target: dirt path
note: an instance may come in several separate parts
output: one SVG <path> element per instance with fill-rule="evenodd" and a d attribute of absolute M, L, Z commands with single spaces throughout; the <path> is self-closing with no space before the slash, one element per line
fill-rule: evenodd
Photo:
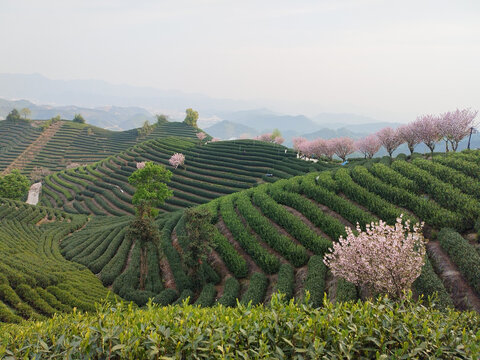
<path fill-rule="evenodd" d="M 273 294 L 274 290 L 278 280 L 278 274 L 273 274 L 271 275 L 267 275 L 268 283 L 268 284 L 265 296 L 263 303 L 266 304 L 270 303 L 271 298 Z"/>
<path fill-rule="evenodd" d="M 135 246 L 135 242 L 132 242 L 132 244 L 129 250 L 126 261 L 123 268 L 121 272 L 122 275 L 128 267 L 131 261 L 132 253 Z"/>
<path fill-rule="evenodd" d="M 35 157 L 43 148 L 63 125 L 64 121 L 59 121 L 52 124 L 44 131 L 38 136 L 36 140 L 31 143 L 16 159 L 5 168 L 1 175 L 6 175 L 10 173 L 13 169 L 21 169 L 25 167 L 28 163 L 32 161 Z"/>
<path fill-rule="evenodd" d="M 480 313 L 480 299 L 469 285 L 455 264 L 451 260 L 441 247 L 438 241 L 429 241 L 427 244 L 427 251 L 429 256 L 432 260 L 435 269 L 442 280 L 447 290 L 450 294 L 453 300 L 455 307 L 461 310 L 465 310 L 472 309 Z"/>
<path fill-rule="evenodd" d="M 307 279 L 308 271 L 308 266 L 306 265 L 302 267 L 295 270 L 295 280 L 294 297 L 297 299 L 301 299 L 303 295 L 304 284 L 306 277 Z"/>
<path fill-rule="evenodd" d="M 159 266 L 161 270 L 162 279 L 164 283 L 164 287 L 172 289 L 177 290 L 174 277 L 169 264 L 168 261 L 165 256 L 161 256 L 159 260 Z"/>
<path fill-rule="evenodd" d="M 253 260 L 245 251 L 241 246 L 235 239 L 230 231 L 224 222 L 220 214 L 219 216 L 219 220 L 217 224 L 217 227 L 219 230 L 227 239 L 239 254 L 244 258 L 247 263 L 249 273 L 256 272 L 263 272 L 260 268 Z"/>
<path fill-rule="evenodd" d="M 223 295 L 224 287 L 226 280 L 230 277 L 234 277 L 232 273 L 228 269 L 222 260 L 219 254 L 214 250 L 212 250 L 207 259 L 210 266 L 220 275 L 221 279 L 220 283 L 215 286 L 217 293 L 216 298 L 219 299 Z"/>

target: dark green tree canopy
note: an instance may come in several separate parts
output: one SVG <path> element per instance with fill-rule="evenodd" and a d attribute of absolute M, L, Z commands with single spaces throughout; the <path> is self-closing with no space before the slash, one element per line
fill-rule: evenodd
<path fill-rule="evenodd" d="M 155 216 L 159 210 L 152 208 L 163 204 L 167 198 L 172 196 L 173 192 L 165 185 L 171 180 L 172 173 L 163 166 L 155 164 L 152 162 L 146 162 L 144 167 L 133 172 L 128 179 L 130 184 L 136 187 L 136 191 L 132 199 L 132 203 L 136 206 L 137 213 L 140 217 L 149 216 Z"/>
<path fill-rule="evenodd" d="M 80 123 L 85 124 L 86 122 L 82 115 L 80 114 L 75 114 L 75 115 L 72 121 L 78 123 Z"/>
<path fill-rule="evenodd" d="M 156 115 L 157 121 L 157 123 L 160 124 L 168 122 L 168 116 L 163 114 L 158 114 Z"/>
<path fill-rule="evenodd" d="M 16 200 L 20 200 L 26 193 L 29 189 L 30 185 L 30 182 L 27 177 L 21 174 L 19 170 L 14 169 L 11 173 L 0 178 L 0 197 L 12 199 Z"/>
<path fill-rule="evenodd" d="M 186 116 L 184 122 L 185 123 L 196 128 L 198 127 L 197 125 L 197 121 L 199 116 L 198 112 L 190 108 L 186 109 Z"/>
<path fill-rule="evenodd" d="M 21 120 L 22 119 L 20 113 L 17 109 L 14 109 L 7 115 L 6 120 L 13 121 Z"/>

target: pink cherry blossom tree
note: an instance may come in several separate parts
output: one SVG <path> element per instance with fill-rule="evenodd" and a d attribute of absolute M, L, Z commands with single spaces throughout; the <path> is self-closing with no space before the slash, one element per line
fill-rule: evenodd
<path fill-rule="evenodd" d="M 218 138 L 215 137 L 211 139 L 211 142 L 217 142 L 222 141 L 220 140 L 222 139 Z"/>
<path fill-rule="evenodd" d="M 273 141 L 274 143 L 279 145 L 284 144 L 282 143 L 286 140 L 282 137 L 280 136 L 276 136 L 278 137 L 275 137 Z"/>
<path fill-rule="evenodd" d="M 402 138 L 399 135 L 398 131 L 393 129 L 389 126 L 378 131 L 376 134 L 381 144 L 387 151 L 391 158 L 393 153 L 403 142 Z"/>
<path fill-rule="evenodd" d="M 298 147 L 300 143 L 307 141 L 307 139 L 303 137 L 293 137 L 292 140 L 294 150 L 298 151 Z"/>
<path fill-rule="evenodd" d="M 346 228 L 347 237 L 340 236 L 339 241 L 333 244 L 333 250 L 324 256 L 324 262 L 331 270 L 334 275 L 345 279 L 357 285 L 366 287 L 375 292 L 387 294 L 395 298 L 401 298 L 411 287 L 414 281 L 420 274 L 425 261 L 425 242 L 421 231 L 423 225 L 416 224 L 410 231 L 410 225 L 407 220 L 403 225 L 401 216 L 393 227 L 382 221 L 368 225 L 363 232 L 358 224 L 356 229 L 357 235 L 355 235 L 351 228 Z"/>
<path fill-rule="evenodd" d="M 320 138 L 318 138 L 311 141 L 310 140 L 310 145 L 312 154 L 319 158 L 326 155 L 326 144 L 327 140 Z"/>
<path fill-rule="evenodd" d="M 358 140 L 355 142 L 355 146 L 357 150 L 364 154 L 365 158 L 371 158 L 375 155 L 374 154 L 378 152 L 381 146 L 380 142 L 378 138 L 375 134 L 373 134 Z"/>
<path fill-rule="evenodd" d="M 398 135 L 403 143 L 406 143 L 410 151 L 411 156 L 412 155 L 414 151 L 415 146 L 421 142 L 422 141 L 419 134 L 418 130 L 414 122 L 411 122 L 411 123 L 401 126 L 397 129 L 398 133 Z"/>
<path fill-rule="evenodd" d="M 333 138 L 325 141 L 324 146 L 324 155 L 331 160 L 332 160 L 333 156 L 336 152 L 336 140 Z"/>
<path fill-rule="evenodd" d="M 334 153 L 344 161 L 346 161 L 347 156 L 355 152 L 355 144 L 354 140 L 348 137 L 340 137 L 342 138 L 338 138 L 332 139 L 332 143 L 331 141 L 333 147 Z"/>
<path fill-rule="evenodd" d="M 146 166 L 146 162 L 137 162 L 136 165 L 137 169 L 142 169 Z"/>
<path fill-rule="evenodd" d="M 301 142 L 298 146 L 299 152 L 301 155 L 302 156 L 306 156 L 304 157 L 311 158 L 314 154 L 314 145 L 312 141 L 309 141 L 308 140 Z"/>
<path fill-rule="evenodd" d="M 430 149 L 433 160 L 433 152 L 437 142 L 441 140 L 442 136 L 439 130 L 438 124 L 439 120 L 438 116 L 429 114 L 417 117 L 414 123 L 414 126 L 417 130 L 420 140 Z"/>
<path fill-rule="evenodd" d="M 201 141 L 202 141 L 208 136 L 203 132 L 199 132 L 197 133 L 196 134 L 197 138 Z"/>
<path fill-rule="evenodd" d="M 446 150 L 448 153 L 448 144 L 449 142 L 454 153 L 457 150 L 459 142 L 469 134 L 470 130 L 475 124 L 475 119 L 479 111 L 474 111 L 470 109 L 464 109 L 462 110 L 456 109 L 456 111 L 448 112 L 441 115 L 438 120 L 438 125 L 440 130 L 440 134 L 446 142 Z"/>
<path fill-rule="evenodd" d="M 262 134 L 256 138 L 258 139 L 258 140 L 266 142 L 272 142 L 272 133 L 264 133 L 266 134 Z"/>
<path fill-rule="evenodd" d="M 180 166 L 184 166 L 185 158 L 185 156 L 181 153 L 175 153 L 169 160 L 170 165 L 174 166 L 175 169 L 179 168 L 177 167 Z"/>

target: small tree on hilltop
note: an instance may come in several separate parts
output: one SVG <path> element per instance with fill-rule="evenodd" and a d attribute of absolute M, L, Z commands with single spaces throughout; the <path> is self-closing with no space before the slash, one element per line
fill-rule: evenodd
<path fill-rule="evenodd" d="M 285 139 L 283 137 L 279 136 L 278 136 L 276 137 L 275 137 L 273 141 L 275 144 L 280 145 L 284 143 Z"/>
<path fill-rule="evenodd" d="M 203 142 L 207 136 L 204 132 L 199 132 L 197 133 L 196 134 L 196 135 L 200 142 Z"/>
<path fill-rule="evenodd" d="M 0 197 L 16 200 L 21 200 L 22 198 L 28 191 L 30 186 L 30 182 L 26 176 L 22 175 L 18 169 L 14 169 L 11 173 L 0 178 Z"/>
<path fill-rule="evenodd" d="M 14 108 L 14 109 L 10 111 L 6 118 L 7 121 L 16 121 L 21 120 L 21 116 L 18 110 Z"/>
<path fill-rule="evenodd" d="M 180 166 L 184 166 L 185 158 L 185 156 L 181 153 L 175 153 L 169 160 L 170 165 L 174 166 L 175 169 L 179 168 L 177 167 Z"/>
<path fill-rule="evenodd" d="M 157 124 L 167 123 L 168 121 L 168 116 L 163 114 L 157 114 L 156 117 L 157 120 Z"/>
<path fill-rule="evenodd" d="M 21 115 L 22 115 L 24 120 L 28 120 L 28 118 L 31 114 L 31 110 L 28 108 L 24 108 L 20 110 Z"/>
<path fill-rule="evenodd" d="M 142 127 L 137 130 L 140 137 L 145 137 L 149 135 L 154 129 L 154 125 L 151 125 L 147 119 L 143 124 Z"/>
<path fill-rule="evenodd" d="M 199 117 L 199 116 L 198 112 L 190 108 L 186 109 L 186 116 L 183 122 L 195 128 L 197 128 L 197 121 Z"/>
<path fill-rule="evenodd" d="M 130 225 L 128 231 L 128 236 L 141 247 L 140 266 L 140 282 L 139 289 L 143 291 L 146 276 L 148 271 L 147 262 L 147 250 L 146 243 L 151 242 L 159 242 L 159 237 L 158 230 L 153 220 L 158 213 L 157 207 L 165 202 L 165 200 L 173 195 L 172 191 L 168 189 L 166 183 L 170 181 L 172 173 L 161 165 L 157 165 L 151 162 L 146 162 L 144 166 L 133 172 L 128 179 L 129 183 L 137 188 L 132 200 L 136 210 L 136 216 L 134 220 Z"/>
<path fill-rule="evenodd" d="M 279 129 L 277 129 L 277 128 L 273 130 L 271 134 L 271 141 L 274 142 L 275 138 L 279 137 L 283 136 L 282 135 Z"/>
<path fill-rule="evenodd" d="M 365 233 L 357 223 L 356 236 L 350 228 L 346 228 L 347 238 L 341 236 L 338 242 L 333 244 L 333 251 L 325 255 L 324 262 L 331 270 L 334 275 L 345 279 L 357 285 L 364 286 L 375 292 L 387 294 L 395 298 L 401 298 L 411 287 L 414 281 L 420 274 L 425 261 L 425 242 L 421 231 L 423 225 L 416 224 L 411 232 L 409 221 L 402 225 L 402 215 L 393 227 L 381 221 L 367 225 Z"/>
<path fill-rule="evenodd" d="M 214 235 L 214 227 L 211 223 L 212 214 L 207 208 L 201 207 L 185 209 L 185 217 L 188 242 L 184 252 L 183 259 L 190 276 L 194 280 L 193 282 L 198 288 L 206 282 L 206 277 L 203 271 L 203 264 L 207 261 L 207 257 L 212 247 L 211 240 Z"/>
<path fill-rule="evenodd" d="M 85 124 L 86 122 L 82 115 L 80 114 L 75 114 L 73 120 L 71 121 L 78 123 Z"/>

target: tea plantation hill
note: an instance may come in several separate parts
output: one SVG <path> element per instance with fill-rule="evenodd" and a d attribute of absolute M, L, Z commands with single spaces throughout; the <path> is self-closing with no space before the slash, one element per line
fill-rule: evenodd
<path fill-rule="evenodd" d="M 128 183 L 128 178 L 136 168 L 137 162 L 150 161 L 164 165 L 174 173 L 172 180 L 168 185 L 174 192 L 174 196 L 166 201 L 161 210 L 167 212 L 175 211 L 205 203 L 218 197 L 246 189 L 266 181 L 272 182 L 279 179 L 307 173 L 311 171 L 330 168 L 335 165 L 330 163 L 314 164 L 297 159 L 295 152 L 282 146 L 251 140 L 225 141 L 200 145 L 198 140 L 191 140 L 187 138 L 170 137 L 155 139 L 140 143 L 119 154 L 90 165 L 55 173 L 45 178 L 41 201 L 42 205 L 60 208 L 71 213 L 120 216 L 134 213 L 131 200 L 135 190 Z M 175 169 L 167 162 L 176 151 L 186 155 L 185 166 Z"/>
<path fill-rule="evenodd" d="M 47 123 L 43 121 L 6 121 L 0 121 L 0 173 L 17 160 L 13 167 L 18 168 L 25 174 L 29 174 L 34 167 L 42 167 L 53 171 L 64 170 L 69 163 L 90 164 L 122 151 L 140 142 L 150 139 L 174 136 L 190 138 L 196 138 L 195 134 L 198 130 L 183 123 L 175 122 L 166 122 L 155 124 L 151 133 L 145 136 L 139 136 L 139 129 L 117 132 L 103 129 L 86 124 L 82 124 L 63 120 L 59 123 L 53 123 L 42 132 L 42 125 Z"/>
<path fill-rule="evenodd" d="M 68 261 L 60 254 L 59 247 L 60 241 L 71 234 L 81 229 L 89 220 L 84 216 L 73 216 L 59 211 L 38 206 L 36 207 L 9 200 L 0 200 L 0 322 L 19 322 L 22 318 L 40 320 L 59 312 L 70 312 L 75 307 L 81 310 L 91 311 L 95 309 L 94 303 L 99 302 L 107 296 L 108 291 L 96 277 L 84 266 Z M 103 220 L 103 226 L 108 227 L 108 221 Z"/>
<path fill-rule="evenodd" d="M 144 288 L 139 289 L 140 259 L 140 248 L 125 236 L 125 217 L 106 217 L 109 226 L 118 221 L 118 229 L 113 232 L 99 220 L 90 222 L 85 228 L 61 242 L 61 252 L 68 259 L 87 266 L 98 276 L 105 286 L 111 286 L 118 295 L 142 305 L 152 296 L 160 304 L 178 303 L 188 297 L 195 304 L 206 306 L 217 302 L 227 305 L 235 305 L 237 299 L 243 303 L 266 303 L 274 291 L 285 293 L 287 298 L 301 298 L 306 290 L 310 291 L 312 304 L 320 305 L 325 291 L 333 302 L 359 298 L 358 289 L 346 281 L 333 278 L 322 262 L 323 255 L 338 237 L 345 234 L 345 227 L 358 223 L 363 225 L 381 219 L 392 224 L 401 213 L 408 220 L 425 222 L 425 234 L 430 240 L 428 244 L 428 258 L 421 275 L 414 284 L 414 295 L 438 293 L 437 306 L 442 307 L 453 305 L 460 309 L 474 309 L 480 312 L 480 253 L 472 234 L 480 216 L 480 152 L 465 152 L 436 157 L 434 162 L 420 158 L 411 161 L 396 160 L 390 166 L 373 161 L 364 166 L 311 173 L 259 186 L 217 198 L 203 205 L 212 210 L 215 233 L 210 260 L 202 265 L 207 283 L 201 290 L 194 291 L 195 285 L 180 261 L 187 242 L 185 218 L 182 210 L 162 214 L 157 221 L 162 233 L 159 244 L 149 244 L 148 277 Z M 217 142 L 212 147 L 225 145 Z M 467 240 L 461 235 L 469 235 Z"/>

